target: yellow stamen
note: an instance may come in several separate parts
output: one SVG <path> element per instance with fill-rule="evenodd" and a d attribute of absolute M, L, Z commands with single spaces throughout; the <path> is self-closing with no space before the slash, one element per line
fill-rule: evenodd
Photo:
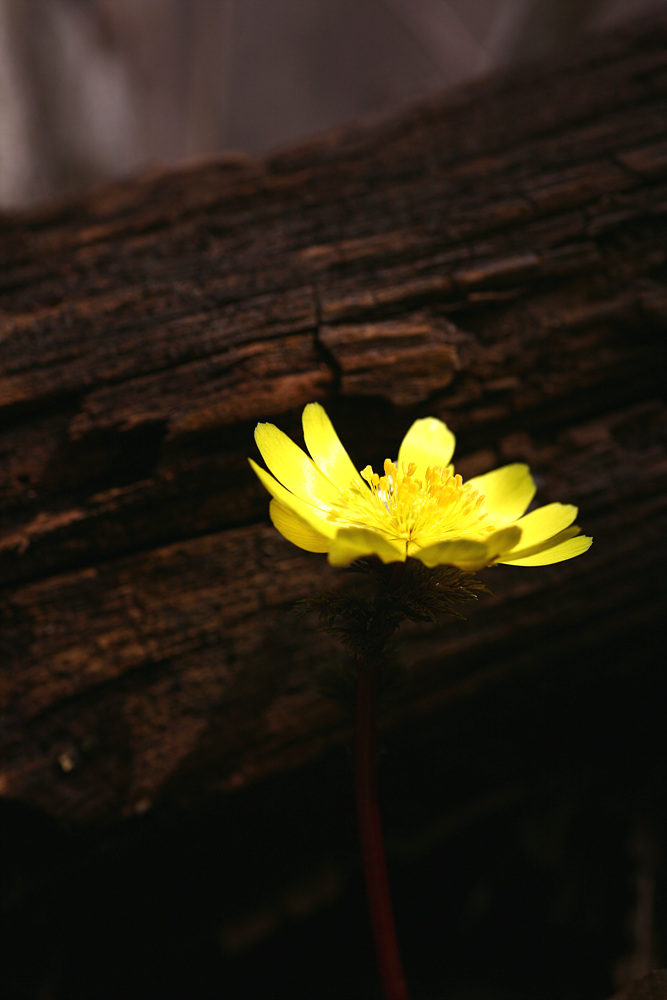
<path fill-rule="evenodd" d="M 468 484 L 464 484 L 461 475 L 453 475 L 450 467 L 433 466 L 426 469 L 423 480 L 415 479 L 416 463 L 403 464 L 400 473 L 395 463 L 388 459 L 384 463 L 384 476 L 378 476 L 369 464 L 360 473 L 369 486 L 368 491 L 352 483 L 328 517 L 335 523 L 371 528 L 394 540 L 409 541 L 422 546 L 465 532 L 468 537 L 483 539 L 496 529 L 488 522 L 484 505 L 485 497 Z"/>

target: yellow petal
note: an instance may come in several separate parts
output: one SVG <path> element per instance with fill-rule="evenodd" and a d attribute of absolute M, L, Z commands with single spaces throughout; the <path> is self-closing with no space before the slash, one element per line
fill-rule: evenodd
<path fill-rule="evenodd" d="M 486 547 L 486 566 L 499 560 L 499 557 L 514 550 L 519 543 L 523 541 L 520 527 L 516 524 L 497 530 L 483 541 Z"/>
<path fill-rule="evenodd" d="M 557 545 L 564 541 L 580 534 L 581 529 L 578 526 L 574 525 L 565 529 L 553 536 L 531 546 L 518 545 L 508 554 L 506 558 L 516 559 L 522 559 L 544 551 Z"/>
<path fill-rule="evenodd" d="M 428 567 L 444 564 L 451 564 L 465 570 L 475 571 L 499 561 L 499 556 L 509 551 L 517 544 L 521 537 L 520 529 L 512 525 L 495 532 L 486 539 L 481 541 L 462 538 L 443 541 L 411 553 Z"/>
<path fill-rule="evenodd" d="M 307 523 L 274 499 L 271 499 L 269 511 L 272 523 L 279 532 L 289 541 L 300 548 L 312 552 L 328 552 L 331 541 L 315 530 Z"/>
<path fill-rule="evenodd" d="M 472 487 L 485 495 L 485 507 L 491 521 L 501 525 L 515 520 L 523 514 L 533 498 L 536 488 L 528 466 L 522 463 L 513 463 L 473 478 L 469 482 Z"/>
<path fill-rule="evenodd" d="M 334 538 L 337 529 L 332 523 L 326 520 L 326 511 L 315 507 L 291 493 L 269 473 L 249 458 L 249 463 L 262 484 L 273 497 L 283 506 L 306 522 L 313 530 L 329 538 Z"/>
<path fill-rule="evenodd" d="M 539 546 L 572 525 L 578 513 L 577 506 L 552 503 L 529 512 L 514 523 L 521 529 L 521 542 L 516 551 L 517 556 L 523 554 L 524 550 Z"/>
<path fill-rule="evenodd" d="M 416 420 L 405 436 L 399 450 L 398 457 L 398 466 L 399 472 L 404 464 L 406 468 L 411 462 L 416 465 L 415 478 L 423 481 L 426 468 L 436 466 L 445 467 L 450 463 L 455 447 L 455 436 L 443 422 L 433 417 Z"/>
<path fill-rule="evenodd" d="M 320 507 L 327 508 L 339 498 L 340 492 L 319 470 L 308 455 L 285 434 L 274 425 L 260 422 L 255 429 L 255 440 L 268 468 L 281 483 L 295 495 L 308 502 Z"/>
<path fill-rule="evenodd" d="M 378 556 L 384 564 L 397 561 L 406 561 L 405 542 L 392 542 L 369 529 L 352 527 L 339 529 L 329 549 L 329 562 L 334 565 L 345 566 L 360 558 L 373 555 Z"/>
<path fill-rule="evenodd" d="M 499 559 L 498 561 L 509 565 L 530 566 L 538 566 L 551 564 L 573 558 L 587 551 L 591 546 L 593 539 L 587 536 L 578 535 L 574 537 L 570 537 L 565 540 L 531 555 L 514 559 L 510 556 Z"/>
<path fill-rule="evenodd" d="M 453 565 L 463 569 L 477 570 L 483 567 L 486 563 L 487 548 L 484 542 L 461 539 L 442 541 L 411 554 L 429 568 L 439 565 Z"/>
<path fill-rule="evenodd" d="M 310 403 L 304 409 L 302 419 L 305 443 L 316 465 L 340 490 L 347 490 L 352 482 L 366 490 L 366 487 L 341 442 L 324 408 L 319 403 Z"/>

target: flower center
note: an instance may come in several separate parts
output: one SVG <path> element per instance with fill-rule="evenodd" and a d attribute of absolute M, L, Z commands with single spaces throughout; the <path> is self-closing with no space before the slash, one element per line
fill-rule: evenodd
<path fill-rule="evenodd" d="M 387 459 L 384 463 L 384 476 L 378 476 L 369 464 L 360 474 L 369 486 L 369 491 L 353 485 L 341 495 L 341 499 L 328 518 L 336 523 L 374 529 L 395 540 L 411 541 L 423 546 L 465 532 L 467 536 L 482 538 L 494 531 L 494 526 L 485 521 L 487 514 L 483 509 L 485 497 L 469 484 L 463 483 L 461 475 L 453 475 L 450 467 L 427 467 L 423 481 L 415 478 L 416 466 L 413 462 L 398 470 L 396 464 Z"/>

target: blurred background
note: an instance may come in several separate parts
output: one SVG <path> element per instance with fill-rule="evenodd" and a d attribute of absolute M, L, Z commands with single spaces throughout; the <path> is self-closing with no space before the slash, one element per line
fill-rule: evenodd
<path fill-rule="evenodd" d="M 665 0 L 0 0 L 0 210 L 27 208 L 82 191 L 99 182 L 151 167 L 233 151 L 254 154 L 280 147 L 342 123 L 451 86 L 519 60 L 531 59 L 573 41 L 583 32 L 617 24 L 663 4 Z"/>

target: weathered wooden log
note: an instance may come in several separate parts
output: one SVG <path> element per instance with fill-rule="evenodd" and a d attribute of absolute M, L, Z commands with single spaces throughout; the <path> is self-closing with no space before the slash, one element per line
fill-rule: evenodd
<path fill-rule="evenodd" d="M 0 301 L 1 792 L 73 824 L 106 823 L 184 794 L 194 803 L 306 762 L 348 734 L 347 717 L 313 690 L 311 674 L 331 646 L 314 628 L 295 629 L 289 610 L 296 599 L 340 578 L 320 557 L 295 550 L 267 525 L 267 498 L 247 465 L 256 420 L 272 420 L 297 436 L 301 407 L 313 399 L 324 401 L 356 463 L 382 462 L 417 415 L 436 414 L 456 430 L 459 471 L 470 475 L 509 460 L 528 461 L 539 480 L 540 500 L 575 502 L 595 547 L 582 559 L 544 570 L 494 569 L 484 577 L 498 598 L 481 602 L 467 626 L 404 629 L 401 652 L 415 668 L 411 694 L 386 717 L 394 732 L 435 732 L 446 722 L 451 739 L 466 739 L 457 720 L 474 718 L 464 706 L 493 691 L 538 689 L 547 700 L 563 685 L 599 687 L 611 681 L 653 684 L 659 612 L 664 596 L 665 475 L 664 337 L 667 320 L 665 213 L 667 208 L 666 17 L 592 41 L 555 63 L 513 72 L 259 161 L 239 158 L 162 172 L 114 185 L 52 210 L 2 219 Z"/>

